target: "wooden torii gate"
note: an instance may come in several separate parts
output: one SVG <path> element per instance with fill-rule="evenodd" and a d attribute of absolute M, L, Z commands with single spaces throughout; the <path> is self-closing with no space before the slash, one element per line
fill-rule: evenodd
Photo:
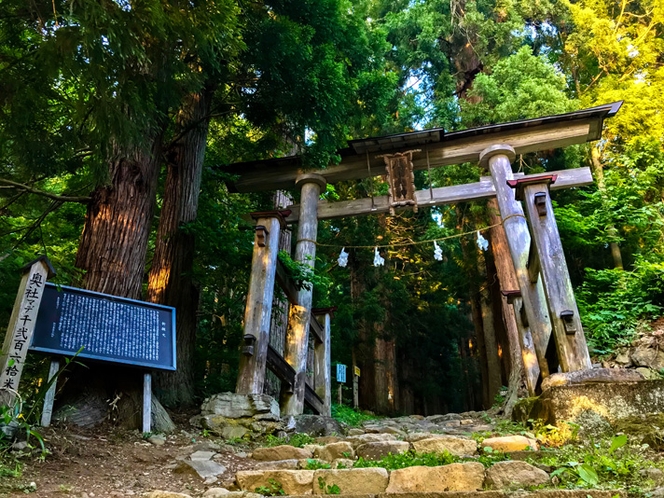
<path fill-rule="evenodd" d="M 588 350 L 576 303 L 550 198 L 550 190 L 584 186 L 592 183 L 590 168 L 580 168 L 535 175 L 514 174 L 511 167 L 516 155 L 568 146 L 600 139 L 604 119 L 617 114 L 622 101 L 570 113 L 470 129 L 446 134 L 442 128 L 349 142 L 349 147 L 340 151 L 341 162 L 326 169 L 303 171 L 300 158 L 295 156 L 278 159 L 234 164 L 224 170 L 238 176 L 227 185 L 233 192 L 256 192 L 300 187 L 301 201 L 281 212 L 259 213 L 256 217 L 257 233 L 245 319 L 245 335 L 255 346 L 255 355 L 241 361 L 236 391 L 242 393 L 261 393 L 269 350 L 267 346 L 279 231 L 289 224 L 298 224 L 295 260 L 312 266 L 315 259 L 318 220 L 385 212 L 408 203 L 396 203 L 388 196 L 337 202 L 320 201 L 320 193 L 328 183 L 385 175 L 383 156 L 404 156 L 407 150 L 412 153 L 411 168 L 416 170 L 477 161 L 491 174 L 476 183 L 430 189 L 412 192 L 411 204 L 419 208 L 496 197 L 507 238 L 509 250 L 516 272 L 519 288 L 503 290 L 515 312 L 529 391 L 534 394 L 540 381 L 558 368 L 565 372 L 591 368 Z M 302 414 L 305 398 L 306 357 L 311 317 L 312 293 L 305 289 L 298 292 L 297 304 L 291 304 L 284 357 L 295 372 L 293 389 L 282 400 L 282 415 Z"/>

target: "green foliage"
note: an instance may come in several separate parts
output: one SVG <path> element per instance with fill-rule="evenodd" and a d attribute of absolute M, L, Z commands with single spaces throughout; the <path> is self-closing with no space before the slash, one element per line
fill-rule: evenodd
<path fill-rule="evenodd" d="M 379 460 L 367 460 L 361 457 L 354 463 L 354 468 L 381 467 L 389 471 L 414 466 L 440 466 L 460 461 L 460 459 L 447 452 L 439 453 L 428 453 L 420 454 L 411 450 L 404 453 L 394 455 L 390 454 Z"/>
<path fill-rule="evenodd" d="M 467 126 L 504 122 L 563 113 L 576 109 L 578 104 L 568 99 L 565 93 L 565 80 L 562 74 L 556 71 L 554 67 L 543 58 L 533 55 L 530 47 L 522 47 L 517 53 L 499 61 L 493 68 L 491 74 L 479 74 L 468 96 L 477 98 L 479 102 L 471 104 L 462 101 L 462 115 Z"/>
<path fill-rule="evenodd" d="M 283 488 L 282 484 L 274 479 L 268 479 L 268 486 L 260 486 L 255 488 L 255 492 L 264 496 L 282 496 L 286 494 Z"/>
<path fill-rule="evenodd" d="M 309 264 L 296 261 L 291 258 L 287 251 L 281 250 L 278 254 L 279 261 L 283 264 L 289 277 L 291 278 L 297 288 L 311 290 L 316 287 L 320 292 L 324 292 L 324 290 L 331 285 L 331 280 L 327 277 L 321 274 L 313 267 Z"/>
<path fill-rule="evenodd" d="M 649 460 L 642 446 L 629 446 L 626 435 L 619 435 L 607 440 L 585 442 L 581 444 L 564 446 L 556 451 L 543 452 L 541 463 L 555 468 L 550 477 L 554 478 L 562 487 L 572 487 L 591 488 L 600 487 L 609 489 L 626 488 L 642 485 L 643 477 L 639 474 L 640 470 L 660 465 Z"/>
<path fill-rule="evenodd" d="M 307 459 L 305 469 L 308 470 L 331 469 L 331 465 L 330 464 L 320 460 L 316 459 Z"/>
<path fill-rule="evenodd" d="M 341 405 L 333 403 L 331 409 L 332 417 L 342 423 L 352 427 L 360 426 L 363 422 L 380 418 L 374 415 L 370 415 L 354 409 L 351 407 L 345 405 Z"/>
<path fill-rule="evenodd" d="M 632 341 L 639 325 L 644 318 L 656 318 L 662 313 L 662 306 L 653 303 L 654 298 L 660 300 L 663 288 L 662 281 L 664 274 L 664 262 L 655 264 L 644 262 L 637 262 L 633 271 L 627 271 L 616 269 L 586 270 L 586 278 L 577 294 L 578 301 L 584 324 L 588 329 L 588 342 L 596 354 L 605 354 L 617 347 L 627 345 Z"/>
<path fill-rule="evenodd" d="M 337 484 L 327 485 L 323 477 L 318 477 L 318 483 L 319 487 L 323 492 L 323 494 L 332 495 L 339 495 L 341 490 Z"/>
<path fill-rule="evenodd" d="M 287 437 L 277 437 L 273 435 L 267 435 L 265 441 L 264 445 L 270 447 L 282 445 L 289 445 L 301 448 L 306 445 L 315 443 L 315 438 L 312 437 L 305 433 L 295 433 Z"/>

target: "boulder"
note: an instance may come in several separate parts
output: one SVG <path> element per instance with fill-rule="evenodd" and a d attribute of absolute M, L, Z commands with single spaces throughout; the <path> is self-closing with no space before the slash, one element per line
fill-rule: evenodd
<path fill-rule="evenodd" d="M 154 491 L 150 492 L 145 495 L 146 498 L 191 498 L 191 495 L 181 493 L 159 490 Z"/>
<path fill-rule="evenodd" d="M 640 346 L 631 352 L 630 357 L 634 365 L 638 367 L 648 367 L 657 370 L 664 368 L 664 352 L 644 346 Z"/>
<path fill-rule="evenodd" d="M 294 459 L 286 459 L 288 460 L 268 461 L 260 461 L 253 467 L 257 470 L 266 470 L 289 469 L 296 469 L 300 468 L 300 460 Z"/>
<path fill-rule="evenodd" d="M 299 448 L 288 445 L 281 445 L 279 446 L 258 448 L 253 451 L 252 456 L 253 460 L 266 461 L 278 461 L 295 459 L 296 460 L 311 458 L 313 455 L 311 451 L 303 448 Z"/>
<path fill-rule="evenodd" d="M 359 446 L 356 451 L 357 456 L 369 460 L 379 460 L 389 454 L 399 454 L 404 453 L 410 449 L 410 443 L 403 441 L 383 441 L 377 442 L 366 443 Z"/>
<path fill-rule="evenodd" d="M 279 488 L 273 490 L 273 494 L 277 494 L 280 489 L 287 495 L 310 495 L 313 491 L 313 477 L 314 471 L 310 470 L 271 470 L 263 471 L 253 470 L 251 471 L 238 471 L 236 474 L 236 480 L 241 489 L 255 493 L 257 488 L 264 487 L 271 489 L 276 486 Z"/>
<path fill-rule="evenodd" d="M 404 437 L 404 440 L 413 443 L 413 442 L 431 438 L 436 436 L 436 435 L 429 432 L 416 432 L 408 434 Z"/>
<path fill-rule="evenodd" d="M 250 432 L 246 427 L 240 426 L 236 426 L 228 425 L 221 428 L 220 436 L 226 440 L 240 439 Z"/>
<path fill-rule="evenodd" d="M 441 435 L 443 436 L 436 436 L 425 439 L 421 439 L 412 443 L 415 452 L 420 453 L 439 453 L 448 452 L 451 454 L 459 456 L 470 456 L 477 453 L 477 442 L 468 438 L 453 436 Z"/>
<path fill-rule="evenodd" d="M 345 439 L 352 444 L 356 448 L 361 445 L 367 443 L 375 442 L 392 441 L 397 441 L 397 436 L 390 434 L 368 434 L 364 434 L 357 436 L 352 436 Z"/>
<path fill-rule="evenodd" d="M 351 494 L 375 494 L 385 492 L 388 485 L 389 476 L 387 470 L 383 468 L 359 468 L 357 469 L 327 470 L 319 470 L 315 471 L 313 480 L 314 494 L 328 494 L 328 486 L 338 486 L 340 494 L 346 495 Z"/>
<path fill-rule="evenodd" d="M 262 495 L 246 491 L 230 491 L 225 488 L 209 488 L 202 496 L 202 498 L 261 498 Z"/>
<path fill-rule="evenodd" d="M 437 493 L 451 491 L 477 491 L 482 489 L 484 478 L 484 466 L 476 461 L 468 463 L 457 463 L 443 466 L 433 467 L 417 466 L 394 470 L 390 473 L 390 478 L 386 493 Z"/>
<path fill-rule="evenodd" d="M 226 467 L 212 460 L 183 460 L 178 463 L 173 472 L 180 473 L 191 474 L 196 475 L 202 479 L 207 483 L 211 483 L 216 481 L 218 476 L 222 474 L 226 471 Z"/>
<path fill-rule="evenodd" d="M 561 386 L 605 382 L 633 382 L 645 380 L 644 378 L 638 371 L 631 369 L 623 369 L 600 368 L 562 373 L 556 373 L 552 374 L 543 380 L 541 387 L 543 392 L 554 386 Z"/>
<path fill-rule="evenodd" d="M 537 398 L 529 398 L 522 403 L 519 410 L 515 409 L 512 416 L 520 420 L 539 419 L 553 425 L 566 421 L 575 422 L 580 415 L 587 411 L 593 411 L 600 417 L 612 424 L 619 420 L 632 416 L 640 416 L 647 414 L 664 412 L 664 380 L 643 380 L 635 382 L 610 382 L 551 387 Z"/>
<path fill-rule="evenodd" d="M 502 461 L 496 463 L 487 470 L 486 475 L 486 485 L 496 489 L 517 488 L 528 486 L 537 486 L 549 482 L 549 475 L 544 471 L 528 463 L 521 461 Z"/>
<path fill-rule="evenodd" d="M 355 453 L 350 442 L 335 442 L 337 443 L 332 443 L 314 451 L 314 456 L 319 459 L 332 462 L 337 459 L 344 458 L 350 459 L 354 458 Z"/>
<path fill-rule="evenodd" d="M 530 449 L 537 451 L 539 447 L 536 440 L 519 435 L 514 435 L 512 436 L 508 436 L 489 438 L 485 439 L 481 442 L 482 447 L 490 447 L 492 450 L 501 452 L 522 451 Z"/>
<path fill-rule="evenodd" d="M 204 401 L 201 407 L 201 415 L 219 415 L 223 417 L 232 419 L 243 418 L 253 418 L 256 420 L 265 420 L 280 421 L 280 410 L 278 402 L 269 395 L 259 394 L 239 394 L 227 392 L 211 396 Z"/>
<path fill-rule="evenodd" d="M 316 415 L 309 415 L 303 414 L 295 417 L 295 428 L 296 432 L 309 434 L 311 436 L 328 436 L 344 434 L 344 429 L 341 423 L 331 417 Z"/>

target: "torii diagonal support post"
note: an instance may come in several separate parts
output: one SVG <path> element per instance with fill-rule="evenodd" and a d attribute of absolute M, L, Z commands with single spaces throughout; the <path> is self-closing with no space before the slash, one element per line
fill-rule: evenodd
<path fill-rule="evenodd" d="M 539 256 L 540 276 L 545 292 L 559 361 L 563 372 L 567 372 L 592 368 L 590 358 L 577 306 L 549 193 L 548 181 L 542 183 L 525 185 L 522 190 L 523 201 L 530 226 L 533 246 Z"/>
<path fill-rule="evenodd" d="M 507 237 L 510 252 L 516 273 L 525 311 L 542 377 L 547 377 L 550 373 L 549 365 L 546 356 L 552 330 L 543 287 L 540 279 L 535 283 L 531 282 L 528 270 L 528 261 L 530 242 L 530 236 L 527 222 L 521 204 L 516 200 L 514 191 L 508 186 L 507 181 L 512 180 L 514 176 L 511 168 L 511 164 L 515 157 L 514 149 L 509 145 L 499 144 L 487 148 L 480 155 L 480 164 L 490 170 L 503 223 Z"/>

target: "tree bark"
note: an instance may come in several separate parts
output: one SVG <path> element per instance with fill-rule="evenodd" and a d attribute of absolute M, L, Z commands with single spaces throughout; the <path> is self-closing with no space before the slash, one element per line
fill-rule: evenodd
<path fill-rule="evenodd" d="M 149 147 L 141 148 L 137 146 L 127 151 L 122 151 L 117 146 L 114 155 L 109 161 L 109 172 L 110 184 L 96 188 L 88 206 L 84 227 L 74 265 L 85 272 L 81 283 L 86 289 L 136 299 L 141 297 L 147 246 L 154 209 L 156 190 L 161 159 L 161 135 L 146 138 Z"/>
<path fill-rule="evenodd" d="M 156 192 L 161 162 L 163 130 L 145 134 L 142 147 L 137 145 L 125 148 L 115 145 L 113 153 L 108 162 L 110 183 L 95 190 L 89 205 L 76 259 L 75 265 L 85 272 L 81 284 L 89 290 L 140 300 L 144 273 L 146 252 L 154 209 Z M 80 369 L 74 370 L 61 399 L 61 405 L 69 405 L 67 419 L 73 421 L 77 416 L 83 425 L 96 425 L 109 418 L 121 424 L 135 424 L 135 418 L 123 420 L 121 414 L 134 413 L 142 408 L 134 403 L 142 386 L 135 371 L 105 364 L 94 365 L 84 372 Z M 172 429 L 172 422 L 161 425 L 153 418 L 153 430 L 157 432 Z M 156 410 L 164 415 L 164 421 L 169 417 L 158 405 Z M 130 407 L 119 411 L 120 417 L 114 410 L 126 406 Z M 94 407 L 95 400 L 100 399 L 104 402 Z M 82 395 L 88 385 L 89 393 Z"/>
<path fill-rule="evenodd" d="M 484 346 L 486 351 L 487 371 L 487 389 L 488 403 L 485 404 L 485 408 L 490 408 L 493 404 L 495 397 L 499 392 L 502 385 L 502 379 L 501 370 L 498 352 L 498 346 L 494 324 L 494 314 L 489 283 L 488 281 L 480 292 L 480 300 L 482 320 L 482 329 L 484 337 Z M 487 269 L 487 280 L 490 274 L 488 262 L 485 256 L 485 265 Z"/>
<path fill-rule="evenodd" d="M 212 92 L 206 89 L 199 93 L 192 94 L 185 100 L 177 118 L 176 135 L 182 135 L 173 146 L 168 155 L 168 168 L 152 266 L 148 278 L 148 300 L 177 308 L 176 323 L 177 337 L 176 348 L 178 365 L 176 372 L 160 372 L 155 375 L 155 390 L 159 398 L 167 405 L 191 405 L 194 400 L 194 370 L 193 365 L 196 334 L 196 313 L 198 306 L 199 290 L 192 277 L 194 257 L 195 236 L 183 226 L 196 220 L 201 179 L 205 152 Z"/>
<path fill-rule="evenodd" d="M 602 197 L 606 197 L 605 188 L 603 166 L 601 162 L 599 151 L 594 145 L 591 149 L 591 157 L 594 175 L 597 180 L 598 189 L 601 191 Z M 609 243 L 609 245 L 615 269 L 624 269 L 621 251 L 619 244 L 614 241 Z M 608 234 L 613 237 L 617 237 L 618 232 L 615 226 L 612 223 L 607 229 Z"/>

